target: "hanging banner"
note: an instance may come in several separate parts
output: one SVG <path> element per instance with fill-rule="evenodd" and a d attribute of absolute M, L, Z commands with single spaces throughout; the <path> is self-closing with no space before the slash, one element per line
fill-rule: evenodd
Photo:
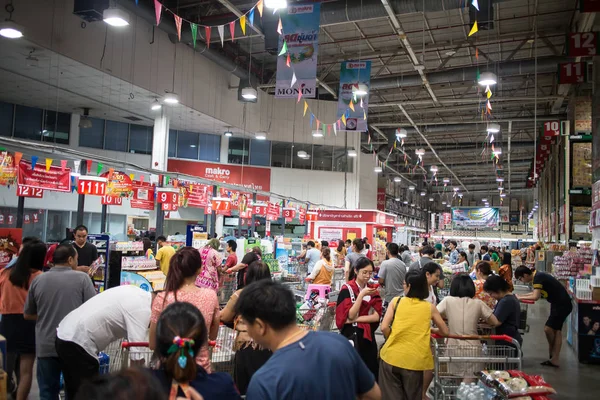
<path fill-rule="evenodd" d="M 253 207 L 253 214 L 260 217 L 266 217 L 267 213 L 267 205 L 263 204 L 255 204 Z"/>
<path fill-rule="evenodd" d="M 104 196 L 106 193 L 107 179 L 103 177 L 91 176 L 79 176 L 77 190 L 79 194 L 100 196 Z"/>
<path fill-rule="evenodd" d="M 277 203 L 273 203 L 269 202 L 267 206 L 267 210 L 266 217 L 268 221 L 275 221 L 279 218 L 280 212 L 280 205 Z"/>
<path fill-rule="evenodd" d="M 230 199 L 226 197 L 214 197 L 211 201 L 211 209 L 215 211 L 217 215 L 224 215 L 231 216 L 232 203 Z"/>
<path fill-rule="evenodd" d="M 122 204 L 122 197 L 118 197 L 106 195 L 105 194 L 102 198 L 101 204 L 104 205 L 108 205 L 121 206 Z"/>
<path fill-rule="evenodd" d="M 313 4 L 298 4 L 287 6 L 287 12 L 281 9 L 280 14 L 282 26 L 282 33 L 279 37 L 278 55 L 280 54 L 285 41 L 287 52 L 277 58 L 277 70 L 275 98 L 297 98 L 300 92 L 304 98 L 316 98 L 316 81 L 318 46 L 318 36 L 320 28 L 320 3 Z M 295 84 L 291 83 L 295 76 Z M 289 67 L 287 54 L 289 56 Z"/>
<path fill-rule="evenodd" d="M 304 225 L 305 224 L 306 216 L 306 209 L 302 208 L 300 208 L 298 214 L 299 223 L 300 225 Z"/>
<path fill-rule="evenodd" d="M 3 245 L 0 248 L 0 269 L 5 267 L 17 254 L 21 245 L 21 239 L 23 236 L 21 228 L 0 228 L 0 240 Z M 2 215 L 2 224 L 4 224 L 4 218 Z M 9 220 L 9 225 L 11 222 Z"/>
<path fill-rule="evenodd" d="M 345 127 L 341 126 L 342 130 L 363 132 L 367 131 L 368 103 L 371 69 L 371 61 L 345 61 L 341 63 L 338 103 L 337 118 L 345 117 Z M 354 96 L 353 91 L 359 88 L 359 84 L 367 86 L 367 94 L 362 96 Z"/>
<path fill-rule="evenodd" d="M 288 223 L 292 221 L 295 218 L 296 214 L 296 210 L 293 208 L 284 208 L 283 211 L 283 217 L 285 218 L 285 222 Z"/>
<path fill-rule="evenodd" d="M 3 150 L 0 154 L 0 184 L 5 186 L 14 184 L 17 179 L 17 169 L 15 166 L 15 160 L 13 154 Z"/>
<path fill-rule="evenodd" d="M 128 197 L 132 194 L 133 190 L 133 185 L 132 180 L 129 175 L 123 172 L 119 171 L 113 171 L 112 174 L 108 171 L 99 176 L 107 178 L 107 185 L 105 194 L 108 196 L 117 197 Z"/>
<path fill-rule="evenodd" d="M 45 165 L 36 164 L 35 169 L 31 169 L 31 163 L 22 160 L 19 164 L 17 184 L 40 189 L 67 192 L 71 192 L 70 177 L 70 168 L 63 169 L 57 166 L 51 166 L 47 172 Z"/>
<path fill-rule="evenodd" d="M 134 208 L 148 210 L 154 210 L 154 188 L 151 183 L 134 180 L 132 183 L 133 192 L 133 196 L 130 200 L 130 204 L 131 208 Z"/>
<path fill-rule="evenodd" d="M 454 230 L 486 229 L 491 230 L 499 227 L 499 208 L 452 208 L 452 225 Z"/>
<path fill-rule="evenodd" d="M 219 193 L 220 197 L 223 197 L 231 199 L 231 208 L 242 212 L 246 210 L 248 206 L 249 198 L 251 198 L 251 194 L 232 190 L 225 188 L 219 188 Z"/>

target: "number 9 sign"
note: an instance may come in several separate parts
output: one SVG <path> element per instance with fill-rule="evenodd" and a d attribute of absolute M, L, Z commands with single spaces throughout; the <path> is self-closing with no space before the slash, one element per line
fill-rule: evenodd
<path fill-rule="evenodd" d="M 157 189 L 157 202 L 159 203 L 174 204 L 178 204 L 179 202 L 179 190 L 165 190 Z"/>

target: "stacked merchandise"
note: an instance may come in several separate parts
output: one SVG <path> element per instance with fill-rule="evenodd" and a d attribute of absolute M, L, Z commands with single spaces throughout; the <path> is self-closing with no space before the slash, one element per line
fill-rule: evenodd
<path fill-rule="evenodd" d="M 527 374 L 517 370 L 508 370 L 484 371 L 477 372 L 479 380 L 479 385 L 462 383 L 457 392 L 457 397 L 459 400 L 516 399 L 524 399 L 539 400 L 550 399 L 546 397 L 557 393 L 541 376 Z"/>
<path fill-rule="evenodd" d="M 570 251 L 565 253 L 561 256 L 554 257 L 553 268 L 554 274 L 557 279 L 566 279 L 580 275 L 584 269 L 590 269 L 593 253 L 590 247 L 584 246 L 576 251 Z"/>
<path fill-rule="evenodd" d="M 378 266 L 385 260 L 387 251 L 385 242 L 379 239 L 375 239 L 374 244 L 372 250 L 373 254 L 372 259 L 376 267 L 377 266 Z"/>
<path fill-rule="evenodd" d="M 335 318 L 335 303 L 327 303 L 328 299 L 319 297 L 319 292 L 316 290 L 312 290 L 309 297 L 304 303 L 297 305 L 297 325 L 308 330 L 330 330 Z"/>

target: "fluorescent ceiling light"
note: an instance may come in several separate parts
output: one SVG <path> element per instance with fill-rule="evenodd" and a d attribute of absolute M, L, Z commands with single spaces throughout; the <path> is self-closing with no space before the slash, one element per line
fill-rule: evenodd
<path fill-rule="evenodd" d="M 498 189 L 500 191 L 502 191 L 504 188 L 501 186 L 499 186 Z"/>
<path fill-rule="evenodd" d="M 497 83 L 497 75 L 491 72 L 484 72 L 480 74 L 479 82 L 478 80 L 479 85 L 485 86 L 489 86 L 494 85 Z"/>
<path fill-rule="evenodd" d="M 198 146 L 194 144 L 191 144 L 190 146 L 191 148 L 195 148 Z"/>
<path fill-rule="evenodd" d="M 356 157 L 357 155 L 357 151 L 354 149 L 349 149 L 348 152 L 348 156 L 351 157 Z"/>
<path fill-rule="evenodd" d="M 396 136 L 401 139 L 407 137 L 407 130 L 403 128 L 400 128 L 396 130 Z"/>
<path fill-rule="evenodd" d="M 224 136 L 228 137 L 232 137 L 233 135 L 234 134 L 230 131 L 226 131 L 225 133 L 224 131 Z"/>
<path fill-rule="evenodd" d="M 442 205 L 446 205 L 446 201 L 442 201 Z"/>
<path fill-rule="evenodd" d="M 495 155 L 500 155 L 502 154 L 502 150 L 499 148 L 495 148 L 492 153 Z"/>
<path fill-rule="evenodd" d="M 257 132 L 255 135 L 255 139 L 258 140 L 265 140 L 267 136 L 266 132 Z"/>
<path fill-rule="evenodd" d="M 485 203 L 488 202 L 487 198 L 483 198 L 482 201 L 483 202 Z"/>
<path fill-rule="evenodd" d="M 395 177 L 394 178 L 394 182 L 401 182 L 401 177 L 397 176 Z"/>
<path fill-rule="evenodd" d="M 401 199 L 399 198 L 395 198 L 395 199 L 396 202 L 400 202 Z"/>
<path fill-rule="evenodd" d="M 403 203 L 403 204 L 408 205 L 408 201 L 405 200 Z"/>
<path fill-rule="evenodd" d="M 425 192 L 421 192 L 420 195 L 420 196 L 424 196 L 427 194 Z"/>
<path fill-rule="evenodd" d="M 411 185 L 409 187 L 408 185 L 408 190 L 413 191 L 415 190 L 415 186 Z"/>
<path fill-rule="evenodd" d="M 496 180 L 498 182 L 504 182 L 504 178 L 502 177 L 497 177 Z"/>
<path fill-rule="evenodd" d="M 443 184 L 444 183 L 446 184 L 450 182 L 450 179 L 448 178 L 444 178 L 443 180 Z"/>
<path fill-rule="evenodd" d="M 500 126 L 500 125 L 496 123 L 492 123 L 487 126 L 487 132 L 490 133 L 496 133 L 500 132 L 501 127 Z"/>
<path fill-rule="evenodd" d="M 433 172 L 438 172 L 438 167 L 436 165 L 432 165 L 430 168 L 430 171 Z"/>
<path fill-rule="evenodd" d="M 298 150 L 297 156 L 300 158 L 309 158 L 308 153 L 305 151 L 301 151 L 303 150 L 299 151 Z"/>
<path fill-rule="evenodd" d="M 352 93 L 356 96 L 363 97 L 361 96 L 366 96 L 368 93 L 368 87 L 367 85 L 363 83 L 359 83 L 357 86 L 353 86 Z"/>
<path fill-rule="evenodd" d="M 464 195 L 461 193 L 458 194 L 459 198 L 463 198 Z"/>
<path fill-rule="evenodd" d="M 381 173 L 383 171 L 382 168 L 383 167 L 377 166 L 375 167 L 374 168 L 374 172 L 377 173 Z"/>
<path fill-rule="evenodd" d="M 175 104 L 179 103 L 179 96 L 175 93 L 166 93 L 163 97 L 163 102 L 167 104 Z"/>
<path fill-rule="evenodd" d="M 15 39 L 23 37 L 23 28 L 18 24 L 11 20 L 0 22 L 0 35 L 6 38 Z"/>
<path fill-rule="evenodd" d="M 152 111 L 157 111 L 161 109 L 162 107 L 162 106 L 158 101 L 156 98 L 153 103 L 152 101 L 151 107 L 150 107 Z"/>
<path fill-rule="evenodd" d="M 103 18 L 104 22 L 112 26 L 118 27 L 129 26 L 129 14 L 123 10 L 116 8 L 109 8 L 103 11 Z"/>
<path fill-rule="evenodd" d="M 502 198 L 506 197 L 506 195 L 507 194 L 503 193 L 501 194 L 500 195 L 501 199 Z"/>
<path fill-rule="evenodd" d="M 249 100 L 253 100 L 257 99 L 257 90 L 252 87 L 246 87 L 242 89 L 241 95 L 244 99 Z"/>
<path fill-rule="evenodd" d="M 324 136 L 322 131 L 320 130 L 313 130 L 312 132 L 312 136 L 315 138 L 322 138 Z"/>
<path fill-rule="evenodd" d="M 282 9 L 287 8 L 287 0 L 265 0 L 263 5 L 267 8 L 272 9 Z"/>
<path fill-rule="evenodd" d="M 459 187 L 455 187 L 452 189 L 456 192 L 457 192 L 461 189 Z"/>
<path fill-rule="evenodd" d="M 429 202 L 433 202 L 434 200 L 434 198 L 429 198 Z"/>
<path fill-rule="evenodd" d="M 422 149 L 419 149 L 415 150 L 415 154 L 418 156 L 422 156 L 425 155 L 425 150 L 421 148 Z"/>

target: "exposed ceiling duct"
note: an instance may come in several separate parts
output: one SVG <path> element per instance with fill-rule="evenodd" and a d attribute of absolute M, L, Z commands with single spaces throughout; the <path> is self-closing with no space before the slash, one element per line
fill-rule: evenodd
<path fill-rule="evenodd" d="M 556 73 L 559 63 L 567 60 L 563 57 L 546 57 L 537 59 L 537 71 L 535 60 L 514 61 L 492 64 L 490 69 L 496 72 L 499 77 L 513 75 L 519 75 L 539 73 Z M 477 77 L 477 72 L 482 70 L 486 67 L 480 66 L 469 67 L 450 69 L 438 72 L 428 72 L 427 76 L 430 84 L 440 84 L 453 82 L 472 81 L 476 81 Z M 386 89 L 399 88 L 411 86 L 421 86 L 423 82 L 419 74 L 412 74 L 396 77 L 376 78 L 371 80 L 370 89 Z"/>

